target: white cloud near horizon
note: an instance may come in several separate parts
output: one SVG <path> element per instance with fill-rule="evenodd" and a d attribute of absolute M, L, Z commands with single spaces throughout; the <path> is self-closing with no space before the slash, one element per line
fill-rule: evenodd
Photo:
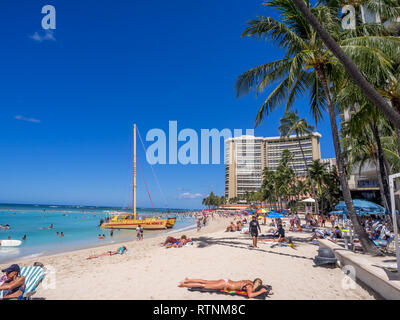
<path fill-rule="evenodd" d="M 37 42 L 42 42 L 47 40 L 48 41 L 56 41 L 56 39 L 54 36 L 54 32 L 50 30 L 46 30 L 44 35 L 41 35 L 37 32 L 36 32 L 31 36 L 29 37 L 33 40 Z"/>
<path fill-rule="evenodd" d="M 193 194 L 188 192 L 183 192 L 185 193 L 181 193 L 178 197 L 180 199 L 195 199 L 205 197 L 202 194 L 198 193 Z"/>
<path fill-rule="evenodd" d="M 36 123 L 40 123 L 41 121 L 41 120 L 33 118 L 28 118 L 20 115 L 16 115 L 14 118 L 17 120 L 29 122 Z"/>

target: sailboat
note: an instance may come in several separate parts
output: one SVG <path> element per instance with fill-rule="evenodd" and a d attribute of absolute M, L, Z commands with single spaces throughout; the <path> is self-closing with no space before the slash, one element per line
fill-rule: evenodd
<path fill-rule="evenodd" d="M 145 230 L 161 230 L 173 227 L 176 221 L 176 218 L 158 219 L 160 218 L 144 218 L 140 219 L 137 217 L 136 204 L 136 124 L 134 124 L 134 132 L 133 137 L 134 141 L 133 177 L 133 213 L 125 212 L 116 212 L 110 213 L 110 218 L 100 224 L 100 227 L 104 229 L 136 229 L 139 225 Z"/>

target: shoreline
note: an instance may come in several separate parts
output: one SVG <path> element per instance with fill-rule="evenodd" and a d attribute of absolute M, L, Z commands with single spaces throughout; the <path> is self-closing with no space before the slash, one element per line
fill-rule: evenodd
<path fill-rule="evenodd" d="M 117 240 L 111 243 L 89 244 L 73 248 L 73 247 L 62 249 L 56 249 L 48 252 L 42 253 L 35 253 L 24 256 L 17 258 L 11 258 L 5 262 L 0 262 L 1 269 L 2 267 L 13 264 L 22 264 L 26 262 L 31 263 L 36 262 L 31 259 L 37 259 L 54 257 L 66 254 L 72 254 L 76 252 L 86 251 L 91 250 L 104 248 L 104 251 L 108 251 L 112 246 L 112 250 L 116 246 L 124 244 L 127 245 L 131 245 L 140 241 L 136 241 L 136 232 L 132 240 Z M 160 233 L 148 234 L 141 242 L 147 241 L 147 242 L 151 239 L 160 238 L 164 238 L 169 235 L 182 232 L 187 232 L 195 230 L 197 227 L 196 225 L 192 225 L 171 231 L 165 230 L 164 233 Z"/>
<path fill-rule="evenodd" d="M 118 245 L 125 243 L 136 242 L 136 239 L 128 240 L 124 240 L 120 239 L 122 240 L 117 240 L 112 242 L 95 244 L 88 244 L 76 246 L 63 249 L 56 249 L 46 252 L 29 254 L 25 256 L 21 256 L 20 258 L 12 259 L 0 263 L 0 265 L 6 264 L 10 263 L 11 264 L 15 261 L 21 261 L 44 257 L 48 257 L 66 253 L 71 253 L 77 251 L 83 250 L 94 249 L 111 246 Z M 166 229 L 164 234 L 159 233 L 149 234 L 147 236 L 144 240 L 149 239 L 160 237 L 163 237 L 163 235 L 168 235 L 180 232 L 193 230 L 196 229 L 196 226 L 190 226 L 190 228 L 186 227 L 172 231 L 167 231 Z M 136 238 L 136 234 L 132 238 Z"/>
<path fill-rule="evenodd" d="M 76 219 L 89 217 L 94 215 L 102 219 L 103 213 L 99 214 L 99 212 L 86 214 L 79 212 L 68 213 L 66 218 L 62 217 L 64 213 L 58 210 L 53 214 L 45 219 L 37 219 L 33 221 L 36 216 L 42 218 L 40 210 L 35 212 L 27 212 L 25 209 L 16 215 L 17 219 L 13 221 L 2 219 L 11 225 L 11 230 L 4 230 L 0 229 L 0 240 L 5 239 L 9 236 L 14 240 L 20 240 L 24 234 L 28 234 L 28 240 L 23 242 L 19 247 L 0 247 L 0 265 L 9 263 L 16 260 L 23 260 L 33 258 L 37 258 L 79 250 L 99 247 L 118 244 L 136 240 L 136 230 L 116 230 L 113 238 L 109 234 L 109 230 L 103 229 L 98 229 L 98 233 L 106 234 L 106 238 L 102 240 L 97 239 L 97 232 L 93 231 L 97 226 L 96 218 L 85 219 L 80 231 L 73 230 L 77 221 Z M 150 238 L 169 233 L 172 230 L 179 232 L 182 229 L 192 229 L 196 227 L 195 222 L 196 220 L 191 217 L 186 217 L 180 216 L 173 229 L 157 230 L 149 230 L 145 231 L 145 237 Z M 53 231 L 64 231 L 66 237 L 61 239 L 55 238 L 53 240 L 50 230 L 44 225 L 55 224 Z M 35 225 L 18 226 L 18 217 L 24 217 L 25 214 Z M 10 219 L 16 219 L 8 211 L 3 214 L 8 214 Z M 65 231 L 62 224 L 64 222 L 64 218 L 66 222 Z M 30 239 L 30 232 L 33 233 L 33 239 Z M 36 215 L 29 215 L 33 213 Z M 38 230 L 40 230 L 40 236 Z"/>

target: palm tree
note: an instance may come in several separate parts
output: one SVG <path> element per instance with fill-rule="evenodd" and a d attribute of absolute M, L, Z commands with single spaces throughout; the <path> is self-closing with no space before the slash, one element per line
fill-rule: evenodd
<path fill-rule="evenodd" d="M 271 170 L 267 167 L 266 166 L 263 170 L 263 176 L 261 189 L 263 196 L 263 200 L 269 202 L 272 209 L 272 203 L 276 203 L 277 198 L 276 191 L 276 186 L 275 182 L 276 180 L 275 176 L 275 172 Z"/>
<path fill-rule="evenodd" d="M 336 166 L 333 166 L 332 168 L 328 170 L 327 174 L 324 177 L 324 190 L 323 195 L 324 195 L 322 200 L 326 199 L 327 203 L 327 210 L 331 210 L 340 200 L 340 184 Z M 322 204 L 322 209 L 325 210 L 325 208 Z"/>
<path fill-rule="evenodd" d="M 372 160 L 376 168 L 380 189 L 382 201 L 385 208 L 390 211 L 391 210 L 389 186 L 389 182 L 390 168 L 385 164 L 387 160 L 383 149 L 381 135 L 380 131 L 382 127 L 382 122 L 386 122 L 378 110 L 368 102 L 357 109 L 348 122 L 344 124 L 342 129 L 343 135 L 343 139 L 348 145 L 347 152 L 350 156 L 351 164 L 356 164 L 357 159 L 362 165 L 369 160 Z"/>
<path fill-rule="evenodd" d="M 314 181 L 315 181 L 317 188 L 318 198 L 315 198 L 316 202 L 315 201 L 316 206 L 317 206 L 320 199 L 322 199 L 323 195 L 323 189 L 324 183 L 326 179 L 326 175 L 328 174 L 326 167 L 328 165 L 323 163 L 319 160 L 314 160 L 311 165 L 310 168 L 310 179 Z"/>
<path fill-rule="evenodd" d="M 273 0 L 265 2 L 264 6 L 280 10 L 283 22 L 278 21 L 270 17 L 260 17 L 249 22 L 249 26 L 242 35 L 261 37 L 269 37 L 286 50 L 285 58 L 253 68 L 247 71 L 239 77 L 236 85 L 237 95 L 248 93 L 255 85 L 257 96 L 276 81 L 280 81 L 275 89 L 271 92 L 259 110 L 256 120 L 256 126 L 263 120 L 264 115 L 268 115 L 272 111 L 286 101 L 286 110 L 291 108 L 295 99 L 300 96 L 309 92 L 311 110 L 316 121 L 322 119 L 322 112 L 327 108 L 328 110 L 341 185 L 344 199 L 355 230 L 364 249 L 369 252 L 377 255 L 381 253 L 367 237 L 356 216 L 345 171 L 336 120 L 334 95 L 335 89 L 332 85 L 339 81 L 343 74 L 337 61 L 323 45 L 322 41 L 296 8 L 292 0 Z M 342 49 L 360 61 L 364 61 L 365 72 L 368 76 L 383 79 L 388 75 L 388 65 L 383 53 L 376 47 L 385 45 L 391 48 L 395 45 L 393 40 L 385 37 L 341 39 L 340 26 L 338 19 L 329 8 L 322 6 L 311 9 L 336 38 L 341 41 Z M 370 64 L 374 66 L 373 71 Z"/>
<path fill-rule="evenodd" d="M 297 111 L 293 112 L 287 112 L 284 116 L 280 121 L 279 132 L 280 130 L 281 137 L 289 138 L 293 134 L 295 134 L 299 145 L 306 170 L 307 176 L 310 177 L 310 174 L 308 164 L 304 154 L 304 152 L 301 141 L 302 138 L 309 136 L 313 133 L 314 127 L 308 124 L 305 118 L 300 119 L 298 116 Z M 313 198 L 316 199 L 315 188 L 312 180 L 310 179 L 312 194 Z M 316 212 L 318 215 L 319 211 L 318 202 L 316 200 Z"/>
<path fill-rule="evenodd" d="M 396 128 L 400 129 L 400 113 L 393 109 L 378 92 L 368 81 L 355 64 L 342 48 L 321 24 L 311 11 L 309 0 L 292 0 L 295 5 L 303 15 L 306 20 L 315 30 L 318 35 L 326 46 L 341 63 L 344 67 L 355 83 L 375 106 L 383 112 Z"/>

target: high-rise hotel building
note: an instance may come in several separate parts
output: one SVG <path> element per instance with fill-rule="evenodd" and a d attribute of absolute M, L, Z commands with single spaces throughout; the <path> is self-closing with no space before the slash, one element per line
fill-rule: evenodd
<path fill-rule="evenodd" d="M 283 150 L 289 150 L 293 156 L 292 167 L 297 175 L 306 175 L 306 169 L 298 140 L 295 135 L 288 138 L 274 137 L 269 137 L 239 136 L 241 137 L 230 138 L 225 141 L 225 162 L 226 166 L 225 179 L 225 195 L 228 199 L 243 195 L 247 192 L 257 191 L 261 187 L 263 170 L 266 166 L 272 170 L 276 170 L 281 159 Z M 320 144 L 321 135 L 314 132 L 311 136 L 303 137 L 300 141 L 308 167 L 314 159 L 321 159 Z"/>

